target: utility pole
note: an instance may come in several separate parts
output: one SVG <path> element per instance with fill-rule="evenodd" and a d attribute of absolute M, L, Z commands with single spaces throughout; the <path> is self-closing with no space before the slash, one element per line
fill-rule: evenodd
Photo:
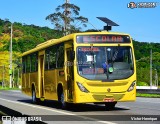
<path fill-rule="evenodd" d="M 10 46 L 10 67 L 9 71 L 10 77 L 10 83 L 9 88 L 12 88 L 12 26 L 13 26 L 11 22 L 11 33 Z"/>
<path fill-rule="evenodd" d="M 150 90 L 152 87 L 152 50 L 151 48 L 150 55 Z"/>
<path fill-rule="evenodd" d="M 3 86 L 3 67 L 4 66 L 0 66 L 0 70 L 1 68 L 2 67 L 2 88 Z"/>
<path fill-rule="evenodd" d="M 14 89 L 15 86 L 15 82 L 14 80 L 15 76 L 14 78 L 14 72 L 15 70 L 13 68 L 13 72 L 12 81 L 12 86 Z"/>
<path fill-rule="evenodd" d="M 155 85 L 158 89 L 158 78 L 157 69 L 155 69 Z"/>
<path fill-rule="evenodd" d="M 3 65 L 3 76 L 2 87 L 4 87 L 5 79 L 5 65 Z"/>
<path fill-rule="evenodd" d="M 18 89 L 19 87 L 19 66 L 18 68 L 18 73 L 17 84 Z"/>

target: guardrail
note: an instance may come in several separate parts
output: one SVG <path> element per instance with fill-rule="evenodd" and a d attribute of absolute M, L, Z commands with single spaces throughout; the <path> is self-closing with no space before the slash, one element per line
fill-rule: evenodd
<path fill-rule="evenodd" d="M 158 89 L 158 87 L 156 86 L 136 86 L 136 89 Z"/>
<path fill-rule="evenodd" d="M 135 90 L 139 93 L 141 93 L 154 94 L 160 94 L 160 89 L 137 89 Z"/>

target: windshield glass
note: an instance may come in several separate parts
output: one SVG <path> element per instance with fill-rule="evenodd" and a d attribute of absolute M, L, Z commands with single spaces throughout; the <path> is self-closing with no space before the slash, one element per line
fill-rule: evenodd
<path fill-rule="evenodd" d="M 130 77 L 133 73 L 133 65 L 132 52 L 131 47 L 127 46 L 110 46 L 112 47 L 106 46 L 108 47 L 78 47 L 77 49 L 77 53 L 78 67 L 77 65 L 79 75 L 87 79 L 96 80 L 106 80 L 124 79 Z"/>

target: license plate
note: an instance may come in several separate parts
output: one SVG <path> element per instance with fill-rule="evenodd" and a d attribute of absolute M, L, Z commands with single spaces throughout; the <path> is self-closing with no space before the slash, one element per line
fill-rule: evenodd
<path fill-rule="evenodd" d="M 103 101 L 106 102 L 114 102 L 114 98 L 104 98 Z"/>

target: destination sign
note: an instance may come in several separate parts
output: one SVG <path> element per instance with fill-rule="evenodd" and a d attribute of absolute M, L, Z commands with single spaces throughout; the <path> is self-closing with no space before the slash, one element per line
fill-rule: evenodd
<path fill-rule="evenodd" d="M 77 43 L 130 43 L 130 39 L 129 36 L 125 35 L 79 35 L 81 36 L 77 36 Z"/>
<path fill-rule="evenodd" d="M 92 51 L 96 52 L 100 51 L 99 48 L 95 47 L 91 48 L 87 47 L 83 47 L 79 50 L 81 51 L 85 51 L 84 52 L 88 51 Z"/>

